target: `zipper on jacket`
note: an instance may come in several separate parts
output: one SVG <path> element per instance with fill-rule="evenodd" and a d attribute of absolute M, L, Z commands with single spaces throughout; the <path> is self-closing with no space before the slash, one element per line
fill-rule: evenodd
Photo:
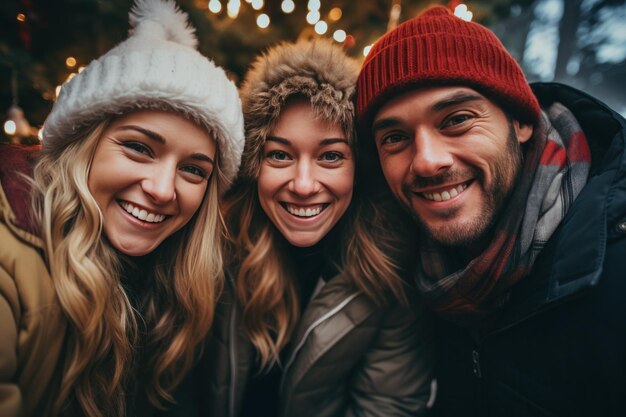
<path fill-rule="evenodd" d="M 229 325 L 230 331 L 229 352 L 230 366 L 231 376 L 230 380 L 229 401 L 229 406 L 228 415 L 231 417 L 235 417 L 234 413 L 235 399 L 236 371 L 236 353 L 235 349 L 236 331 L 236 322 L 237 306 L 236 302 L 233 302 L 231 316 Z"/>
<path fill-rule="evenodd" d="M 289 359 L 286 363 L 284 368 L 279 390 L 282 394 L 287 373 L 288 370 L 295 360 L 297 353 L 301 350 L 309 335 L 316 327 L 340 311 L 350 302 L 360 294 L 360 290 L 359 292 L 353 293 L 333 308 L 319 318 L 307 328 L 299 344 L 294 349 Z"/>
<path fill-rule="evenodd" d="M 473 372 L 476 377 L 480 379 L 482 375 L 480 364 L 480 356 L 478 351 L 476 350 L 472 350 L 472 366 Z"/>

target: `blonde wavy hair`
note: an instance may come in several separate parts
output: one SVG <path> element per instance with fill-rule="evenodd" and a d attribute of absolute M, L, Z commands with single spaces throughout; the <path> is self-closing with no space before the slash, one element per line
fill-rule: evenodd
<path fill-rule="evenodd" d="M 236 272 L 236 295 L 242 305 L 244 327 L 259 355 L 262 370 L 267 370 L 279 361 L 280 351 L 289 341 L 300 317 L 300 309 L 294 271 L 285 250 L 287 244 L 263 210 L 259 202 L 256 181 L 250 177 L 258 178 L 260 154 L 264 150 L 248 141 L 244 150 L 243 164 L 239 172 L 249 171 L 252 175 L 240 177 L 226 197 L 224 203 L 224 215 L 229 231 L 229 258 L 234 263 L 229 269 Z M 402 247 L 394 232 L 383 226 L 383 213 L 378 206 L 361 198 L 360 188 L 355 185 L 353 199 L 349 208 L 337 225 L 341 241 L 338 247 L 343 248 L 338 261 L 338 271 L 348 276 L 355 288 L 361 291 L 377 305 L 384 305 L 394 298 L 403 303 L 407 303 L 401 272 Z"/>
<path fill-rule="evenodd" d="M 210 179 L 205 197 L 197 212 L 187 225 L 164 241 L 156 250 L 154 259 L 159 259 L 150 273 L 151 289 L 138 306 L 132 306 L 120 280 L 123 269 L 122 257 L 108 244 L 104 235 L 102 214 L 88 188 L 88 175 L 98 141 L 111 120 L 100 123 L 88 132 L 76 135 L 63 149 L 44 152 L 34 170 L 34 207 L 41 229 L 46 259 L 61 306 L 70 324 L 66 344 L 67 351 L 56 412 L 69 411 L 90 417 L 123 417 L 126 411 L 125 391 L 137 372 L 138 359 L 134 347 L 139 340 L 139 321 L 145 323 L 146 340 L 141 352 L 148 374 L 144 390 L 151 404 L 162 409 L 165 403 L 173 401 L 172 392 L 195 362 L 200 346 L 213 321 L 215 301 L 223 285 L 222 248 L 224 225 L 219 209 L 219 163 Z"/>

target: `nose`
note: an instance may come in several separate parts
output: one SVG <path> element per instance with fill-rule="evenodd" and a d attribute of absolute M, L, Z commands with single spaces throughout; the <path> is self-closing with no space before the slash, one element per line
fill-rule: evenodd
<path fill-rule="evenodd" d="M 449 145 L 445 143 L 444 139 L 438 138 L 431 133 L 419 131 L 415 133 L 413 156 L 411 164 L 411 170 L 417 175 L 421 177 L 431 177 L 441 173 L 451 167 L 454 162 L 454 158 L 450 152 Z"/>
<path fill-rule="evenodd" d="M 165 204 L 176 199 L 176 181 L 177 167 L 172 164 L 167 165 L 161 165 L 153 167 L 144 179 L 141 184 L 143 190 L 151 199 L 156 204 Z"/>
<path fill-rule="evenodd" d="M 309 161 L 299 161 L 295 168 L 296 170 L 294 177 L 289 184 L 289 190 L 298 195 L 304 197 L 317 193 L 321 186 L 315 177 L 314 168 Z"/>

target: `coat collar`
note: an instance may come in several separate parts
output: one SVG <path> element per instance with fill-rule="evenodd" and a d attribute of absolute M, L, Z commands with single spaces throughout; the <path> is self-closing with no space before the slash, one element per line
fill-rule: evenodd
<path fill-rule="evenodd" d="M 356 289 L 347 276 L 340 273 L 328 282 L 314 297 L 310 302 L 297 327 L 285 367 L 283 379 L 281 383 L 281 391 L 286 387 L 293 387 L 300 381 L 317 360 L 336 345 L 347 334 L 353 329 L 368 318 L 375 311 L 371 307 L 371 303 L 363 293 Z"/>
<path fill-rule="evenodd" d="M 609 228 L 626 214 L 626 154 L 624 150 L 626 143 L 626 122 L 622 117 L 594 98 L 573 88 L 555 83 L 540 83 L 531 85 L 543 107 L 557 101 L 567 107 L 576 116 L 589 142 L 592 153 L 592 170 L 588 181 L 549 242 L 540 255 L 531 274 L 520 282 L 513 291 L 507 306 L 492 322 L 488 322 L 487 328 L 501 330 L 527 318 L 559 304 L 564 299 L 597 285 L 601 278 Z"/>

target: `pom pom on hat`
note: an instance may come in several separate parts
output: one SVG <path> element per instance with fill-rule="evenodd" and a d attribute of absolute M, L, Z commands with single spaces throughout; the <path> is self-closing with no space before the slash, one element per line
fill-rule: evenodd
<path fill-rule="evenodd" d="M 187 15 L 179 10 L 172 0 L 136 0 L 129 17 L 132 28 L 130 37 L 90 64 L 63 86 L 56 102 L 44 125 L 43 136 L 43 152 L 58 152 L 68 145 L 80 130 L 111 116 L 119 116 L 138 109 L 152 109 L 176 112 L 205 127 L 214 135 L 218 145 L 218 163 L 224 175 L 224 183 L 220 184 L 222 192 L 228 189 L 237 173 L 244 144 L 243 117 L 240 100 L 236 87 L 226 76 L 225 71 L 196 51 L 197 41 L 193 28 L 187 23 Z"/>
<path fill-rule="evenodd" d="M 129 22 L 133 30 L 130 35 L 137 36 L 151 36 L 168 40 L 191 48 L 196 49 L 199 44 L 195 35 L 195 28 L 188 24 L 187 15 L 179 10 L 173 2 L 166 2 L 146 0 L 136 0 L 129 14 Z M 153 24 L 149 23 L 141 24 L 145 22 L 153 22 Z"/>
<path fill-rule="evenodd" d="M 522 122 L 535 123 L 540 112 L 540 107 L 520 67 L 492 31 L 479 24 L 465 21 L 457 17 L 445 6 L 434 6 L 417 16 L 405 22 L 379 39 L 371 49 L 361 69 L 357 85 L 357 112 L 359 129 L 364 132 L 369 131 L 373 118 L 382 105 L 394 96 L 413 88 L 440 85 L 457 85 L 471 87 L 493 100 Z"/>

